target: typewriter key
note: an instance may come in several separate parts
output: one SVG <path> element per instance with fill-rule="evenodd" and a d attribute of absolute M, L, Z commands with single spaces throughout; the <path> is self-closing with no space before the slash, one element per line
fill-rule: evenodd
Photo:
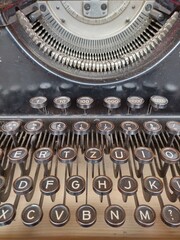
<path fill-rule="evenodd" d="M 94 166 L 96 165 L 93 165 L 101 162 L 103 158 L 103 154 L 101 149 L 95 148 L 90 148 L 86 150 L 84 156 L 86 161 L 91 163 L 92 165 L 92 178 L 94 178 Z"/>
<path fill-rule="evenodd" d="M 144 102 L 144 99 L 141 97 L 135 96 L 131 96 L 127 98 L 128 113 L 130 113 L 132 111 L 137 110 L 143 108 L 145 100 Z"/>
<path fill-rule="evenodd" d="M 170 187 L 172 191 L 177 195 L 175 196 L 180 196 L 180 176 L 176 176 L 176 177 L 171 178 L 170 183 Z"/>
<path fill-rule="evenodd" d="M 24 175 L 26 171 L 25 168 L 25 164 L 23 163 L 27 160 L 28 156 L 28 152 L 26 148 L 18 147 L 20 148 L 15 148 L 11 150 L 10 151 L 8 154 L 8 158 L 10 162 L 14 164 L 18 163 L 21 169 L 22 174 Z"/>
<path fill-rule="evenodd" d="M 168 144 L 167 142 L 167 146 L 170 146 L 171 148 L 171 144 L 172 145 L 175 138 L 175 136 L 179 136 L 180 134 L 180 122 L 172 121 L 170 121 L 166 123 L 166 128 L 165 126 L 166 131 L 172 136 L 169 138 Z"/>
<path fill-rule="evenodd" d="M 137 181 L 133 178 L 129 176 L 125 176 L 121 177 L 118 181 L 118 190 L 122 193 L 123 201 L 126 202 L 127 202 L 128 195 L 129 196 L 135 195 L 138 189 L 138 185 Z"/>
<path fill-rule="evenodd" d="M 174 121 L 170 121 L 166 123 L 166 128 L 167 132 L 173 135 L 178 135 L 176 136 L 180 135 L 180 122 Z"/>
<path fill-rule="evenodd" d="M 64 163 L 68 163 L 67 164 L 72 162 L 76 160 L 77 156 L 77 152 L 75 151 L 76 150 L 70 147 L 63 147 L 65 148 L 61 148 L 58 152 L 58 157 L 60 161 L 60 162 Z"/>
<path fill-rule="evenodd" d="M 14 135 L 19 132 L 21 126 L 21 122 L 19 121 L 12 121 L 8 122 L 2 125 L 2 127 L 1 127 L 3 132 L 8 135 Z"/>
<path fill-rule="evenodd" d="M 155 222 L 156 216 L 155 212 L 150 206 L 144 205 L 139 205 L 136 209 L 134 215 L 136 222 L 140 225 L 144 227 L 151 227 Z"/>
<path fill-rule="evenodd" d="M 120 125 L 123 132 L 125 134 L 129 136 L 137 134 L 139 130 L 139 125 L 137 123 L 130 121 L 124 121 L 126 122 L 122 122 Z"/>
<path fill-rule="evenodd" d="M 67 206 L 60 204 L 55 206 L 50 210 L 49 214 L 50 222 L 55 226 L 59 227 L 63 226 L 69 221 L 70 217 L 70 212 Z"/>
<path fill-rule="evenodd" d="M 62 135 L 66 132 L 67 128 L 67 125 L 63 122 L 52 122 L 49 126 L 49 128 L 50 132 L 54 135 Z"/>
<path fill-rule="evenodd" d="M 43 214 L 42 210 L 40 206 L 35 204 L 31 204 L 27 206 L 22 212 L 22 213 L 21 217 L 24 224 L 25 225 L 29 227 L 35 226 L 42 220 Z"/>
<path fill-rule="evenodd" d="M 39 97 L 35 97 L 31 98 L 29 102 L 31 107 L 35 109 L 41 110 L 42 109 L 46 114 L 47 112 L 46 108 L 47 106 L 47 98 L 42 96 L 37 96 Z"/>
<path fill-rule="evenodd" d="M 165 109 L 166 108 L 168 104 L 168 100 L 167 98 L 162 96 L 157 96 L 155 95 L 151 97 L 150 100 L 148 109 L 147 114 L 151 114 L 152 108 L 157 111 L 157 110 L 161 109 Z"/>
<path fill-rule="evenodd" d="M 34 153 L 34 157 L 35 161 L 39 164 L 43 164 L 44 168 L 45 173 L 44 171 L 44 173 L 46 176 L 49 175 L 50 169 L 48 169 L 48 164 L 51 160 L 52 162 L 53 156 L 53 152 L 51 148 L 49 148 L 43 147 L 45 148 L 40 148 L 35 151 Z"/>
<path fill-rule="evenodd" d="M 34 120 L 36 121 L 31 121 L 26 123 L 24 126 L 24 128 L 27 133 L 32 135 L 37 134 L 41 132 L 43 128 L 43 123 L 42 121 Z"/>
<path fill-rule="evenodd" d="M 104 105 L 107 109 L 108 107 L 108 114 L 112 114 L 111 113 L 113 109 L 118 109 L 121 105 L 121 99 L 117 97 L 108 97 L 104 99 Z"/>
<path fill-rule="evenodd" d="M 163 222 L 169 226 L 172 227 L 179 227 L 180 225 L 180 210 L 176 207 L 172 205 L 165 205 L 162 210 L 161 213 L 161 217 Z"/>
<path fill-rule="evenodd" d="M 112 190 L 113 185 L 112 181 L 109 177 L 105 176 L 98 176 L 94 178 L 93 183 L 93 188 L 96 193 L 101 196 L 101 203 L 102 201 L 102 196 L 105 195 L 109 194 Z"/>
<path fill-rule="evenodd" d="M 162 130 L 162 125 L 160 123 L 153 121 L 146 121 L 148 122 L 144 122 L 143 127 L 146 134 L 148 134 L 148 137 L 146 145 L 149 147 L 151 143 L 152 137 L 153 136 L 160 134 Z"/>
<path fill-rule="evenodd" d="M 62 97 L 58 97 L 53 100 L 55 108 L 60 109 L 65 113 L 63 114 L 67 114 L 67 110 L 71 105 L 71 99 L 69 97 L 65 96 L 60 96 Z"/>
<path fill-rule="evenodd" d="M 77 122 L 73 124 L 73 130 L 76 134 L 80 135 L 84 135 L 88 133 L 90 129 L 90 124 L 86 122 L 82 121 L 78 122 Z"/>
<path fill-rule="evenodd" d="M 128 147 L 129 143 L 129 140 L 130 136 L 135 135 L 137 134 L 139 130 L 139 126 L 136 122 L 130 121 L 125 121 L 121 123 L 120 126 L 122 130 L 122 131 L 126 136 L 125 142 L 125 146 Z"/>
<path fill-rule="evenodd" d="M 134 152 L 135 158 L 135 159 L 139 164 L 139 169 L 137 171 L 137 176 L 140 177 L 141 177 L 141 176 L 143 172 L 144 164 L 148 164 L 152 162 L 154 158 L 154 155 L 151 149 L 150 148 L 142 147 L 138 147 L 140 148 L 136 148 Z"/>
<path fill-rule="evenodd" d="M 127 162 L 129 158 L 129 153 L 126 149 L 119 147 L 117 147 L 110 150 L 110 158 L 115 165 L 113 167 L 114 171 L 114 175 L 116 179 L 118 176 L 119 173 L 121 177 L 121 169 L 120 164 L 124 164 L 127 163 Z"/>
<path fill-rule="evenodd" d="M 113 227 L 119 227 L 123 225 L 125 221 L 125 216 L 126 216 L 125 212 L 123 208 L 117 205 L 112 205 L 108 207 L 107 207 L 105 211 L 104 217 L 107 224 Z"/>
<path fill-rule="evenodd" d="M 81 97 L 77 99 L 76 103 L 79 108 L 84 110 L 84 114 L 87 114 L 87 109 L 88 109 L 92 108 L 94 101 L 94 99 L 90 97 L 88 97 L 84 96 L 86 97 Z"/>
<path fill-rule="evenodd" d="M 30 192 L 33 188 L 33 181 L 31 177 L 27 176 L 23 176 L 18 178 L 14 181 L 13 186 L 14 192 L 19 195 L 24 195 Z"/>
<path fill-rule="evenodd" d="M 8 154 L 8 156 L 9 160 L 13 163 L 20 163 L 26 160 L 28 156 L 28 152 L 26 148 L 18 147 L 20 148 L 15 148 L 11 150 L 10 151 Z"/>
<path fill-rule="evenodd" d="M 39 188 L 40 186 L 40 190 L 43 194 L 48 196 L 53 195 L 59 191 L 60 187 L 60 183 L 58 178 L 54 176 L 50 176 L 43 178 L 40 183 Z"/>
<path fill-rule="evenodd" d="M 135 160 L 139 162 L 141 164 L 146 164 L 152 162 L 153 158 L 154 160 L 154 155 L 151 149 L 150 148 L 142 147 L 138 147 L 140 148 L 136 148 L 134 152 L 135 156 Z"/>
<path fill-rule="evenodd" d="M 79 207 L 76 212 L 76 218 L 78 223 L 83 227 L 89 227 L 93 225 L 95 223 L 97 219 L 97 214 L 95 208 L 90 205 L 83 205 Z"/>
<path fill-rule="evenodd" d="M 60 162 L 67 164 L 68 168 L 69 177 L 70 176 L 71 176 L 72 169 L 71 164 L 72 163 L 76 160 L 77 156 L 77 152 L 75 151 L 76 150 L 70 147 L 63 147 L 65 148 L 61 148 L 58 152 L 58 158 Z"/>
<path fill-rule="evenodd" d="M 157 196 L 161 194 L 163 190 L 163 185 L 162 181 L 159 178 L 152 176 L 148 177 L 147 176 L 144 180 L 144 189 L 147 194 L 146 197 L 146 201 L 148 201 L 149 202 L 152 196 Z"/>
<path fill-rule="evenodd" d="M 15 136 L 19 131 L 21 126 L 21 122 L 19 121 L 12 121 L 8 122 L 4 124 L 3 124 L 1 128 L 3 132 L 7 135 L 11 135 L 13 140 L 14 146 L 16 147 L 18 146 L 17 137 Z"/>
<path fill-rule="evenodd" d="M 129 153 L 126 149 L 119 147 L 115 147 L 117 148 L 113 148 L 110 152 L 110 158 L 114 163 L 119 164 L 123 164 L 127 162 L 129 158 Z"/>
<path fill-rule="evenodd" d="M 97 123 L 96 127 L 99 133 L 103 135 L 107 135 L 112 133 L 115 127 L 113 123 L 108 121 L 101 121 Z"/>
<path fill-rule="evenodd" d="M 39 164 L 46 164 L 52 160 L 53 156 L 53 152 L 51 148 L 49 148 L 43 147 L 45 148 L 40 148 L 35 151 L 34 156 L 35 161 Z"/>
<path fill-rule="evenodd" d="M 163 160 L 165 162 L 163 167 L 162 168 L 161 173 L 161 177 L 164 177 L 166 174 L 168 170 L 170 164 L 174 164 L 178 163 L 180 159 L 180 155 L 179 151 L 174 148 L 170 148 L 166 147 L 168 148 L 162 148 L 160 151 L 160 156 L 161 160 Z"/>
<path fill-rule="evenodd" d="M 85 182 L 84 178 L 83 178 L 80 176 L 72 176 L 66 180 L 66 189 L 68 193 L 75 196 L 79 195 L 83 193 L 85 189 Z"/>
<path fill-rule="evenodd" d="M 158 135 L 162 130 L 162 125 L 160 123 L 153 121 L 146 121 L 148 122 L 144 122 L 143 126 L 145 131 L 148 135 Z"/>
<path fill-rule="evenodd" d="M 168 99 L 166 97 L 160 96 L 152 96 L 150 99 L 150 103 L 153 108 L 157 110 L 159 109 L 163 109 L 167 107 L 168 103 Z"/>
<path fill-rule="evenodd" d="M 16 213 L 16 211 L 13 205 L 11 204 L 4 204 L 0 206 L 0 226 L 4 226 L 9 224 L 14 220 Z"/>
<path fill-rule="evenodd" d="M 87 149 L 84 156 L 86 161 L 89 162 L 91 162 L 93 164 L 98 163 L 102 161 L 103 155 L 102 151 L 98 148 L 91 148 Z"/>

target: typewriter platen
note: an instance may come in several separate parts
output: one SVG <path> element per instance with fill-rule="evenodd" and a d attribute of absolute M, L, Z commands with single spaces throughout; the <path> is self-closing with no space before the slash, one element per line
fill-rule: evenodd
<path fill-rule="evenodd" d="M 158 239 L 179 239 L 180 235 L 180 113 L 180 83 L 179 78 L 180 54 L 179 38 L 180 34 L 179 1 L 153 1 L 133 1 L 93 0 L 71 1 L 39 1 L 23 0 L 21 1 L 0 1 L 1 14 L 0 21 L 0 127 L 0 238 L 63 238 L 91 238 Z"/>

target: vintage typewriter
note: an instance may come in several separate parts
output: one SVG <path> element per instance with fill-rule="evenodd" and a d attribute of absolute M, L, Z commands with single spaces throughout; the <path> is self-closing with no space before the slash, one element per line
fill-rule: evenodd
<path fill-rule="evenodd" d="M 0 19 L 0 239 L 107 239 L 180 239 L 180 47 L 179 43 L 180 31 L 180 0 L 130 0 L 35 1 L 31 0 L 0 0 Z"/>

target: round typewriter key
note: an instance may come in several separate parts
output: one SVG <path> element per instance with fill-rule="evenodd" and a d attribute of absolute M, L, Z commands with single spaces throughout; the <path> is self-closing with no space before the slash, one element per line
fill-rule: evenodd
<path fill-rule="evenodd" d="M 132 121 L 124 121 L 126 122 L 122 122 L 120 125 L 123 132 L 125 134 L 129 136 L 137 134 L 139 130 L 139 125 L 136 123 Z"/>
<path fill-rule="evenodd" d="M 19 131 L 21 126 L 21 122 L 19 121 L 11 121 L 9 122 L 8 122 L 2 125 L 2 128 L 1 128 L 3 132 L 7 135 L 11 135 L 11 136 L 13 140 L 14 146 L 17 147 L 18 145 L 18 143 L 16 135 Z"/>
<path fill-rule="evenodd" d="M 124 224 L 126 215 L 124 209 L 121 207 L 117 205 L 112 205 L 108 207 L 107 207 L 105 211 L 104 217 L 107 224 L 113 227 L 119 227 L 123 225 Z"/>
<path fill-rule="evenodd" d="M 129 158 L 129 153 L 126 149 L 119 147 L 115 147 L 117 148 L 113 148 L 110 152 L 110 157 L 113 162 L 117 164 L 123 164 L 127 162 Z"/>
<path fill-rule="evenodd" d="M 134 215 L 136 222 L 140 225 L 144 227 L 151 227 L 155 222 L 156 216 L 155 212 L 150 206 L 144 205 L 139 205 L 136 209 Z"/>
<path fill-rule="evenodd" d="M 135 158 L 135 159 L 139 164 L 139 169 L 136 171 L 137 177 L 141 177 L 143 172 L 144 166 L 144 164 L 148 164 L 152 162 L 154 158 L 154 155 L 151 149 L 150 148 L 142 147 L 138 147 L 140 148 L 136 148 L 134 152 Z"/>
<path fill-rule="evenodd" d="M 0 226 L 4 226 L 9 224 L 14 220 L 16 213 L 16 211 L 13 205 L 11 204 L 4 204 L 0 206 Z"/>
<path fill-rule="evenodd" d="M 166 123 L 166 127 L 165 128 L 166 130 L 171 136 L 168 141 L 167 146 L 170 146 L 171 148 L 171 144 L 172 146 L 174 139 L 175 141 L 175 136 L 179 136 L 180 134 L 180 122 L 172 121 L 170 121 Z"/>
<path fill-rule="evenodd" d="M 62 109 L 60 110 L 65 110 L 71 106 L 71 99 L 69 97 L 65 96 L 60 96 L 62 97 L 58 97 L 53 100 L 55 108 Z"/>
<path fill-rule="evenodd" d="M 159 109 L 165 109 L 167 107 L 168 103 L 168 99 L 166 97 L 160 96 L 152 96 L 150 99 L 150 104 L 153 108 L 158 110 Z"/>
<path fill-rule="evenodd" d="M 39 205 L 33 204 L 29 205 L 22 211 L 22 213 L 21 217 L 24 224 L 25 225 L 29 227 L 35 226 L 42 220 L 43 214 L 42 210 Z"/>
<path fill-rule="evenodd" d="M 69 221 L 70 217 L 70 212 L 67 206 L 60 204 L 55 206 L 50 210 L 49 214 L 50 222 L 55 226 L 59 227 L 63 226 Z"/>
<path fill-rule="evenodd" d="M 100 121 L 102 122 L 98 122 L 96 126 L 97 129 L 99 133 L 104 135 L 111 134 L 113 131 L 115 127 L 113 123 L 108 121 Z"/>
<path fill-rule="evenodd" d="M 180 225 L 180 210 L 176 207 L 172 205 L 165 205 L 162 210 L 161 213 L 161 217 L 163 222 L 169 226 L 172 227 L 179 227 Z"/>
<path fill-rule="evenodd" d="M 86 114 L 86 110 L 92 108 L 93 102 L 94 104 L 94 99 L 93 98 L 84 96 L 85 97 L 82 97 L 78 98 L 76 102 L 78 108 L 79 107 L 81 109 L 83 109 L 85 114 Z"/>
<path fill-rule="evenodd" d="M 41 109 L 46 107 L 47 105 L 47 98 L 42 96 L 37 96 L 39 97 L 35 97 L 31 98 L 29 102 L 31 107 L 35 109 Z"/>
<path fill-rule="evenodd" d="M 67 179 L 66 184 L 66 189 L 68 193 L 75 196 L 79 195 L 83 193 L 85 189 L 85 182 L 84 178 L 83 178 L 80 176 L 71 176 L 71 177 Z"/>
<path fill-rule="evenodd" d="M 50 132 L 54 135 L 62 135 L 66 132 L 67 128 L 67 125 L 65 123 L 61 122 L 52 122 L 49 126 L 49 128 Z"/>
<path fill-rule="evenodd" d="M 31 121 L 26 123 L 24 126 L 25 131 L 28 133 L 34 135 L 32 134 L 37 134 L 41 132 L 43 128 L 43 123 L 42 121 L 34 120 L 36 121 Z"/>
<path fill-rule="evenodd" d="M 168 148 L 162 148 L 160 151 L 160 156 L 163 161 L 168 164 L 173 164 L 177 163 L 180 159 L 180 155 L 179 151 L 174 148 L 170 148 L 166 147 Z"/>
<path fill-rule="evenodd" d="M 77 222 L 83 227 L 89 227 L 93 225 L 96 221 L 97 217 L 97 214 L 95 208 L 90 205 L 84 205 L 80 206 L 77 210 L 76 215 Z"/>
<path fill-rule="evenodd" d="M 130 109 L 134 110 L 143 108 L 145 100 L 144 102 L 144 99 L 141 97 L 135 96 L 131 96 L 127 98 L 127 104 Z"/>
<path fill-rule="evenodd" d="M 162 125 L 160 123 L 153 121 L 146 121 L 148 122 L 144 122 L 143 126 L 145 131 L 148 135 L 158 135 L 162 130 Z"/>
<path fill-rule="evenodd" d="M 35 151 L 34 156 L 35 161 L 40 164 L 43 163 L 41 164 L 46 164 L 52 160 L 53 156 L 53 152 L 51 148 L 46 148 L 47 147 L 43 148 L 40 148 Z"/>
<path fill-rule="evenodd" d="M 13 186 L 14 192 L 19 195 L 24 195 L 30 192 L 33 188 L 33 181 L 31 177 L 27 176 L 23 176 L 18 178 L 14 181 Z"/>
<path fill-rule="evenodd" d="M 164 160 L 164 164 L 162 168 L 160 173 L 161 177 L 165 177 L 166 174 L 168 170 L 170 165 L 173 164 L 174 164 L 178 163 L 180 159 L 180 155 L 179 151 L 173 148 L 168 147 L 166 148 L 162 148 L 160 151 L 160 158 L 163 162 Z"/>
<path fill-rule="evenodd" d="M 163 190 L 163 185 L 162 181 L 158 178 L 153 176 L 148 176 L 150 177 L 146 177 L 144 180 L 144 188 L 147 193 L 151 196 L 157 196 L 161 194 Z"/>
<path fill-rule="evenodd" d="M 110 112 L 114 109 L 118 109 L 121 105 L 121 99 L 117 97 L 108 97 L 104 99 L 104 105 L 107 109 L 108 107 L 108 113 L 112 113 Z"/>
<path fill-rule="evenodd" d="M 19 121 L 10 121 L 2 125 L 2 130 L 5 134 L 10 135 L 14 135 L 19 132 L 21 126 L 21 122 Z"/>
<path fill-rule="evenodd" d="M 15 148 L 11 150 L 10 151 L 8 154 L 9 161 L 12 163 L 21 163 L 25 161 L 28 157 L 28 153 L 27 149 L 22 147 L 17 147 L 19 148 Z"/>
<path fill-rule="evenodd" d="M 170 121 L 166 123 L 166 131 L 171 134 L 174 135 L 180 135 L 180 122 L 174 121 Z"/>
<path fill-rule="evenodd" d="M 82 121 L 78 122 L 77 122 L 73 124 L 73 130 L 76 134 L 80 135 L 84 135 L 88 133 L 90 129 L 90 124 L 86 122 Z"/>
<path fill-rule="evenodd" d="M 53 195 L 59 191 L 60 187 L 60 183 L 58 178 L 54 176 L 50 176 L 43 178 L 41 181 L 39 187 L 40 185 L 40 191 L 44 194 L 48 196 Z"/>
<path fill-rule="evenodd" d="M 97 148 L 90 148 L 88 149 L 87 149 L 84 156 L 85 156 L 85 159 L 87 162 L 91 162 L 92 164 L 101 162 L 103 157 L 103 154 L 101 150 Z"/>
<path fill-rule="evenodd" d="M 64 163 L 68 163 L 67 164 L 72 162 L 76 160 L 77 156 L 77 152 L 75 151 L 76 150 L 70 147 L 63 147 L 65 148 L 61 148 L 58 152 L 58 157 L 60 161 L 60 162 Z"/>
<path fill-rule="evenodd" d="M 137 181 L 133 178 L 129 176 L 125 176 L 121 177 L 118 181 L 118 189 L 122 194 L 122 195 L 124 202 L 126 202 L 129 195 L 130 196 L 135 195 L 138 189 L 138 185 Z"/>
<path fill-rule="evenodd" d="M 109 177 L 105 176 L 96 176 L 98 177 L 94 178 L 93 183 L 93 188 L 96 193 L 100 195 L 105 195 L 109 194 L 112 190 L 113 184 L 112 185 L 112 181 Z"/>
<path fill-rule="evenodd" d="M 151 149 L 150 148 L 142 147 L 138 147 L 140 148 L 136 148 L 134 152 L 135 158 L 135 160 L 142 164 L 146 164 L 152 162 L 153 158 L 154 160 L 154 155 Z"/>
<path fill-rule="evenodd" d="M 173 192 L 178 196 L 180 196 L 180 176 L 176 176 L 176 177 L 171 178 L 170 183 L 170 187 Z"/>

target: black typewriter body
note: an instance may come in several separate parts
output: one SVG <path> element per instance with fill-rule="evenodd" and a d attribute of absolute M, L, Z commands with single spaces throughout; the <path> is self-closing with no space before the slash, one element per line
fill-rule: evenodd
<path fill-rule="evenodd" d="M 133 41 L 121 46 L 113 43 L 113 32 L 112 35 L 112 49 L 105 53 L 104 41 L 100 50 L 91 42 L 80 41 L 79 45 L 70 50 L 71 38 L 64 43 L 66 35 L 58 42 L 56 34 L 59 26 L 72 33 L 77 26 L 75 21 L 70 29 L 65 25 L 72 16 L 80 25 L 86 23 L 88 28 L 99 24 L 110 24 L 110 20 L 114 20 L 113 15 L 108 19 L 113 8 L 110 1 L 86 0 L 77 2 L 82 9 L 75 6 L 73 1 L 11 1 L 10 8 L 2 7 L 0 18 L 0 179 L 0 239 L 93 239 L 180 239 L 180 233 L 180 80 L 180 46 L 179 42 L 180 30 L 179 1 L 146 1 L 145 10 L 148 14 L 142 13 L 143 19 L 141 29 L 146 26 Z M 129 15 L 133 9 L 144 9 L 139 1 L 119 1 L 123 10 L 119 17 L 127 10 Z M 102 26 L 102 39 L 92 35 L 97 45 L 102 40 L 107 40 Z M 64 18 L 57 21 L 57 12 L 65 9 Z M 131 30 L 131 21 L 126 17 L 125 22 Z M 88 31 L 83 30 L 81 35 L 89 37 Z M 73 34 L 78 38 L 81 33 Z M 75 10 L 80 13 L 74 16 Z M 51 26 L 56 19 L 57 23 Z M 92 52 L 87 46 L 92 47 Z M 83 49 L 81 54 L 79 49 Z"/>

